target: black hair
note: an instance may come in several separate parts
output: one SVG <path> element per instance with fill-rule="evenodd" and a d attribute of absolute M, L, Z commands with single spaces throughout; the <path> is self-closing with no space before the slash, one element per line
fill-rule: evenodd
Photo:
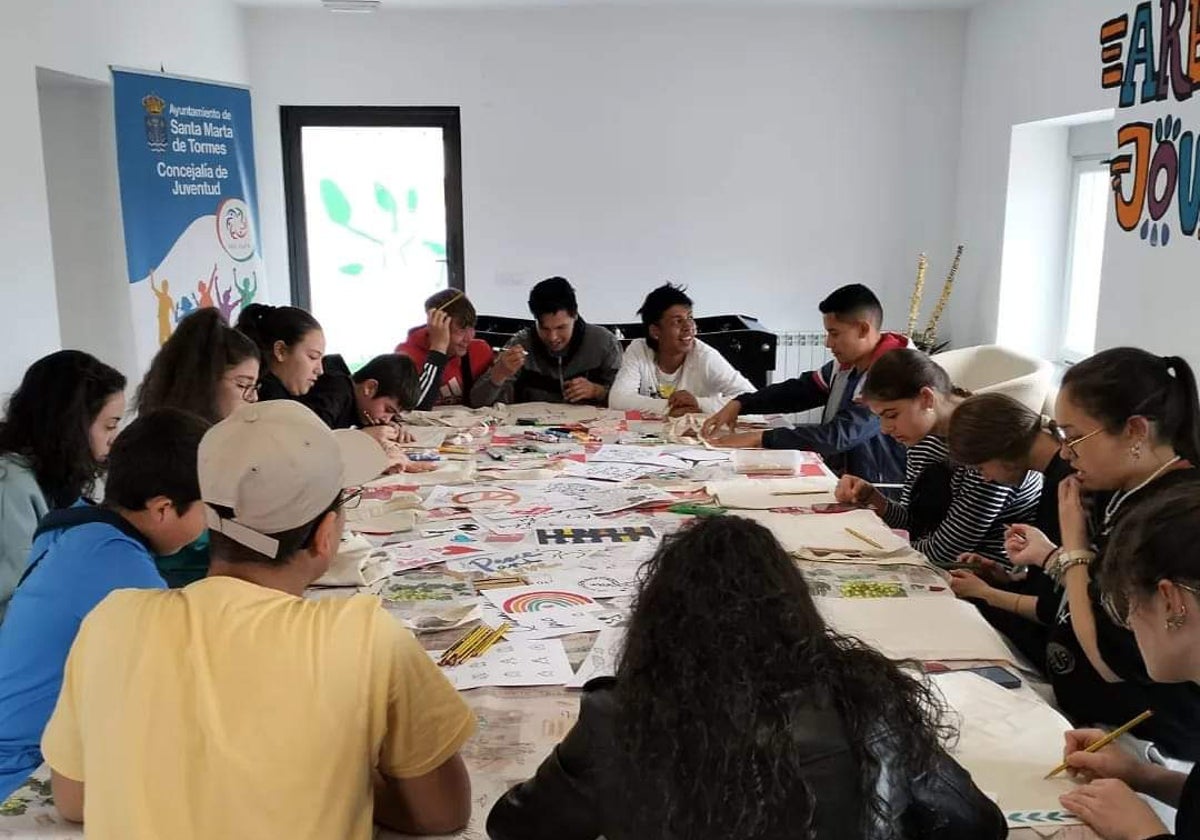
<path fill-rule="evenodd" d="M 1170 487 L 1141 504 L 1131 506 L 1127 516 L 1121 517 L 1114 529 L 1099 572 L 1099 587 L 1118 609 L 1127 614 L 1129 597 L 1145 597 L 1153 593 L 1159 581 L 1168 580 L 1195 587 L 1200 585 L 1200 554 L 1195 550 L 1200 541 L 1200 482 L 1194 479 Z"/>
<path fill-rule="evenodd" d="M 287 565 L 296 553 L 311 546 L 319 526 L 327 515 L 339 511 L 342 506 L 343 495 L 339 493 L 330 505 L 315 517 L 303 525 L 267 536 L 277 541 L 278 547 L 275 556 L 267 556 L 215 530 L 210 530 L 210 544 L 212 555 L 232 564 L 257 564 L 276 567 Z M 209 505 L 221 519 L 235 519 L 235 511 L 225 506 Z"/>
<path fill-rule="evenodd" d="M 1089 415 L 1100 421 L 1111 434 L 1119 433 L 1131 417 L 1142 416 L 1154 422 L 1157 440 L 1171 444 L 1177 453 L 1195 465 L 1200 466 L 1200 406 L 1195 375 L 1186 361 L 1176 356 L 1160 357 L 1138 348 L 1122 347 L 1103 351 L 1069 368 L 1063 377 L 1062 386 L 1071 401 L 1077 404 Z"/>
<path fill-rule="evenodd" d="M 162 408 L 142 414 L 120 433 L 113 444 L 105 487 L 104 506 L 133 510 L 143 510 L 148 500 L 161 495 L 168 498 L 181 515 L 200 498 L 198 475 L 198 446 L 211 423 L 196 414 L 175 408 Z"/>
<path fill-rule="evenodd" d="M 681 305 L 689 308 L 693 307 L 693 301 L 686 293 L 686 287 L 667 283 L 656 288 L 648 294 L 641 307 L 637 311 L 643 324 L 647 329 L 646 344 L 657 351 L 657 340 L 650 336 L 648 328 L 652 325 L 657 325 L 669 308 Z"/>
<path fill-rule="evenodd" d="M 424 303 L 424 307 L 427 311 L 431 309 L 443 309 L 457 326 L 463 329 L 473 327 L 477 322 L 477 313 L 474 306 L 462 291 L 449 288 L 431 295 Z"/>
<path fill-rule="evenodd" d="M 819 303 L 819 311 L 823 314 L 831 314 L 841 321 L 850 322 L 858 320 L 865 320 L 878 330 L 882 326 L 883 316 L 882 306 L 877 296 L 866 286 L 859 284 L 853 284 L 840 287 Z"/>
<path fill-rule="evenodd" d="M 896 349 L 884 353 L 870 366 L 862 391 L 862 398 L 882 402 L 915 399 L 924 388 L 929 388 L 939 395 L 969 397 L 969 392 L 955 386 L 944 369 L 923 352 L 913 349 Z"/>
<path fill-rule="evenodd" d="M 832 710 L 840 719 L 860 773 L 857 786 L 865 806 L 862 813 L 844 816 L 859 820 L 860 833 L 880 819 L 890 820 L 890 809 L 878 790 L 882 766 L 871 746 L 885 732 L 898 765 L 889 769 L 889 780 L 900 785 L 933 769 L 945 735 L 939 703 L 930 689 L 876 651 L 832 631 L 817 610 L 804 577 L 775 537 L 758 523 L 732 516 L 703 519 L 664 540 L 645 566 L 617 670 L 617 746 L 623 768 L 624 802 L 631 803 L 629 836 L 674 840 L 697 838 L 812 837 L 812 814 L 818 806 L 803 783 L 806 756 L 795 743 L 794 722 L 806 707 Z"/>
<path fill-rule="evenodd" d="M 395 398 L 405 410 L 410 410 L 417 405 L 420 395 L 418 375 L 415 365 L 410 358 L 402 354 L 387 353 L 374 357 L 351 377 L 356 384 L 374 379 L 379 385 L 375 396 Z"/>
<path fill-rule="evenodd" d="M 542 316 L 564 311 L 571 317 L 578 317 L 578 307 L 575 291 L 567 279 L 557 276 L 541 281 L 532 288 L 528 302 L 529 310 L 538 322 Z"/>
<path fill-rule="evenodd" d="M 4 419 L 0 423 L 0 453 L 15 455 L 31 469 L 51 508 L 67 507 L 93 491 L 95 479 L 102 473 L 102 465 L 93 457 L 89 429 L 108 400 L 125 389 L 127 380 L 121 373 L 87 353 L 75 350 L 61 350 L 39 359 L 29 367 L 8 402 Z"/>
<path fill-rule="evenodd" d="M 962 402 L 955 410 L 950 421 L 948 442 L 951 458 L 955 463 L 976 466 L 995 459 L 1009 463 L 1020 462 L 1027 458 L 1040 434 L 1047 429 L 1051 421 L 1009 396 L 997 393 L 974 395 Z"/>
<path fill-rule="evenodd" d="M 297 344 L 312 331 L 322 329 L 319 323 L 308 311 L 292 306 L 272 306 L 264 304 L 252 304 L 242 309 L 235 328 L 255 342 L 258 347 L 264 364 L 269 364 L 274 357 L 274 346 L 277 341 L 281 341 L 290 348 Z"/>
<path fill-rule="evenodd" d="M 249 359 L 261 360 L 258 347 L 248 336 L 230 327 L 217 309 L 209 307 L 198 310 L 181 320 L 174 332 L 160 348 L 138 390 L 135 400 L 136 409 L 141 413 L 167 407 L 187 410 L 211 422 L 221 420 L 218 399 L 218 387 L 227 370 Z"/>

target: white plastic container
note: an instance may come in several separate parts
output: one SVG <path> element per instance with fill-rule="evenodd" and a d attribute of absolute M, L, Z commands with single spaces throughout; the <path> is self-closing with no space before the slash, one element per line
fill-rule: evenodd
<path fill-rule="evenodd" d="M 733 462 L 736 473 L 747 475 L 788 476 L 800 475 L 802 471 L 802 460 L 799 452 L 795 450 L 740 450 L 734 451 Z"/>

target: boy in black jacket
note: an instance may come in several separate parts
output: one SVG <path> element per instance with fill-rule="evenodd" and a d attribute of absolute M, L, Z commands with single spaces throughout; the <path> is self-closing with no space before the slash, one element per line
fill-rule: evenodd
<path fill-rule="evenodd" d="M 883 311 L 878 298 L 865 286 L 854 284 L 840 288 L 819 304 L 826 332 L 826 344 L 835 358 L 818 370 L 738 397 L 707 420 L 702 430 L 706 438 L 718 434 L 724 427 L 734 431 L 739 414 L 794 413 L 824 406 L 821 422 L 759 432 L 734 433 L 717 441 L 718 446 L 806 450 L 818 452 L 835 472 L 871 477 L 872 483 L 902 482 L 905 476 L 905 450 L 901 444 L 882 434 L 878 418 L 857 399 L 866 374 L 873 362 L 886 352 L 911 346 L 906 336 L 881 332 Z"/>

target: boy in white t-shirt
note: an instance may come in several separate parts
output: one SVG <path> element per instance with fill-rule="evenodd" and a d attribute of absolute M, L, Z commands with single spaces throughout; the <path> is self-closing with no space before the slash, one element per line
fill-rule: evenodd
<path fill-rule="evenodd" d="M 626 350 L 621 367 L 609 393 L 609 407 L 620 409 L 635 409 L 672 417 L 695 413 L 709 414 L 718 410 L 736 395 L 754 390 L 754 386 L 717 351 L 696 337 L 696 325 L 692 313 L 693 303 L 682 288 L 668 283 L 651 291 L 638 313 L 647 329 L 647 338 L 633 341 Z"/>

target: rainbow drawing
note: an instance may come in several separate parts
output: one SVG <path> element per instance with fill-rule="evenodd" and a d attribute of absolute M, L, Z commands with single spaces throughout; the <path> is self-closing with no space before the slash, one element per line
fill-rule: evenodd
<path fill-rule="evenodd" d="M 574 592 L 555 590 L 543 590 L 523 593 L 512 597 L 503 602 L 502 609 L 505 613 L 511 614 L 532 613 L 556 609 L 568 609 L 595 606 L 595 601 L 587 596 Z"/>

